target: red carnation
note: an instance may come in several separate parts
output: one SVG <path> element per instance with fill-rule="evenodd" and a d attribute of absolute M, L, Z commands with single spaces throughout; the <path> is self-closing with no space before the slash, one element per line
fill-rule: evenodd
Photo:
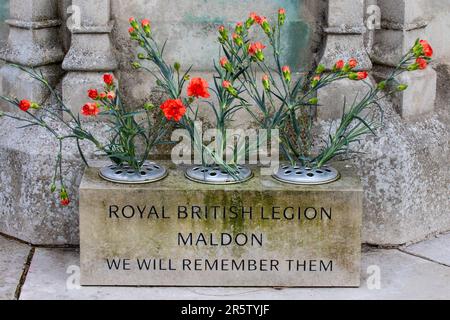
<path fill-rule="evenodd" d="M 261 51 L 267 47 L 260 42 L 256 42 L 252 44 L 251 44 L 248 50 L 249 54 L 253 56 L 254 55 L 255 55 L 259 52 L 263 52 Z"/>
<path fill-rule="evenodd" d="M 114 76 L 111 74 L 104 74 L 103 79 L 105 83 L 106 84 L 110 86 L 114 84 Z"/>
<path fill-rule="evenodd" d="M 350 59 L 348 63 L 350 68 L 352 68 L 352 69 L 356 67 L 358 65 L 358 61 L 354 58 Z"/>
<path fill-rule="evenodd" d="M 86 103 L 82 108 L 81 113 L 85 116 L 96 116 L 99 114 L 100 110 L 97 104 L 95 103 Z"/>
<path fill-rule="evenodd" d="M 367 78 L 368 76 L 368 72 L 364 71 L 362 72 L 358 72 L 357 75 L 357 79 L 359 80 L 363 80 Z"/>
<path fill-rule="evenodd" d="M 200 97 L 205 98 L 209 98 L 210 97 L 210 93 L 208 91 L 208 87 L 209 87 L 208 83 L 205 79 L 201 78 L 193 78 L 190 82 L 187 91 L 188 96 L 193 97 L 199 98 Z"/>
<path fill-rule="evenodd" d="M 425 59 L 421 58 L 417 58 L 419 59 L 416 59 L 416 63 L 417 63 L 419 69 L 422 70 L 426 69 L 428 65 L 428 63 Z"/>
<path fill-rule="evenodd" d="M 222 57 L 220 60 L 220 65 L 224 68 L 226 67 L 229 62 L 227 58 L 226 57 Z"/>
<path fill-rule="evenodd" d="M 344 68 L 345 64 L 344 60 L 340 60 L 336 62 L 335 67 L 338 70 L 340 70 Z"/>
<path fill-rule="evenodd" d="M 31 102 L 27 100 L 21 100 L 19 104 L 19 108 L 23 111 L 25 112 L 29 110 L 31 106 Z"/>
<path fill-rule="evenodd" d="M 230 88 L 231 86 L 232 88 L 232 83 L 230 81 L 224 80 L 222 84 L 222 86 L 226 89 Z"/>
<path fill-rule="evenodd" d="M 98 97 L 98 91 L 94 89 L 90 89 L 89 91 L 88 89 L 88 94 L 89 98 L 94 99 L 92 100 L 96 100 Z"/>
<path fill-rule="evenodd" d="M 280 8 L 278 12 L 280 15 L 285 15 L 286 14 L 286 10 L 284 8 Z"/>
<path fill-rule="evenodd" d="M 111 91 L 107 93 L 107 98 L 110 100 L 114 100 L 116 97 L 116 93 L 113 91 Z"/>
<path fill-rule="evenodd" d="M 128 30 L 128 31 L 130 34 L 134 34 L 135 33 L 135 29 L 132 27 L 131 26 Z"/>
<path fill-rule="evenodd" d="M 61 203 L 62 206 L 68 206 L 70 203 L 70 199 L 68 198 L 64 198 L 66 199 L 61 199 L 60 203 Z"/>
<path fill-rule="evenodd" d="M 423 52 L 426 57 L 432 57 L 433 55 L 433 49 L 429 43 L 425 40 L 420 40 L 420 43 L 423 49 Z"/>
<path fill-rule="evenodd" d="M 143 19 L 141 23 L 142 27 L 145 27 L 150 26 L 150 21 L 147 19 Z"/>
<path fill-rule="evenodd" d="M 68 206 L 70 204 L 70 200 L 67 192 L 64 187 L 60 192 L 60 202 L 62 206 Z"/>
<path fill-rule="evenodd" d="M 262 17 L 258 15 L 254 12 L 253 12 L 251 13 L 250 14 L 250 18 L 254 21 L 259 24 L 262 24 L 263 20 L 264 17 Z"/>
<path fill-rule="evenodd" d="M 178 99 L 174 100 L 170 99 L 166 101 L 160 106 L 160 108 L 163 112 L 165 117 L 169 120 L 173 120 L 177 122 L 179 122 L 186 112 L 186 108 L 183 104 L 181 99 Z"/>

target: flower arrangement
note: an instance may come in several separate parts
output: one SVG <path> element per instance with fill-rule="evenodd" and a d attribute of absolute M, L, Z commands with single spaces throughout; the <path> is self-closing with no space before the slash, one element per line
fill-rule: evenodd
<path fill-rule="evenodd" d="M 242 88 L 235 88 L 232 84 L 236 82 L 242 71 L 246 68 L 235 60 L 228 60 L 226 56 L 214 63 L 215 72 L 213 88 L 202 78 L 191 78 L 189 74 L 192 68 L 188 68 L 184 74 L 180 74 L 181 65 L 177 62 L 172 66 L 167 63 L 163 57 L 165 45 L 161 46 L 156 42 L 148 19 L 142 20 L 140 24 L 133 18 L 129 19 L 130 24 L 129 33 L 132 40 L 136 41 L 143 50 L 137 56 L 140 62 L 133 62 L 134 68 L 146 70 L 154 76 L 156 83 L 166 94 L 169 98 L 159 107 L 168 121 L 175 121 L 178 127 L 188 131 L 195 148 L 202 154 L 202 162 L 203 166 L 212 165 L 218 165 L 222 171 L 229 173 L 233 179 L 237 179 L 239 154 L 245 153 L 249 148 L 240 148 L 231 146 L 233 157 L 226 159 L 225 155 L 229 146 L 227 142 L 227 129 L 235 113 L 243 108 L 242 100 L 239 96 Z M 215 117 L 213 126 L 217 129 L 216 142 L 216 148 L 211 148 L 203 143 L 196 127 L 199 109 L 193 105 L 200 99 L 210 107 Z M 229 38 L 223 26 L 219 31 L 224 38 Z M 156 72 L 145 65 L 144 61 L 148 61 L 156 68 Z M 207 99 L 211 97 L 212 92 L 217 100 L 216 104 Z"/>
<path fill-rule="evenodd" d="M 59 191 L 61 205 L 66 206 L 70 204 L 70 199 L 64 181 L 64 176 L 62 168 L 63 154 L 63 143 L 69 140 L 75 140 L 81 159 L 88 165 L 86 158 L 80 145 L 80 141 L 87 141 L 93 144 L 101 155 L 108 157 L 113 163 L 120 167 L 126 165 L 138 172 L 148 158 L 152 148 L 159 143 L 167 130 L 165 117 L 154 118 L 151 114 L 152 105 L 146 104 L 143 109 L 134 111 L 127 111 L 121 100 L 115 84 L 114 76 L 110 74 L 103 75 L 104 85 L 104 90 L 100 92 L 96 89 L 90 89 L 87 93 L 92 102 L 85 104 L 80 111 L 81 115 L 87 118 L 92 117 L 103 116 L 111 129 L 111 135 L 109 141 L 105 144 L 93 133 L 86 129 L 81 118 L 80 114 L 75 114 L 70 108 L 66 106 L 58 92 L 51 86 L 40 72 L 17 65 L 11 65 L 18 68 L 40 82 L 48 88 L 56 101 L 56 106 L 43 106 L 25 99 L 21 100 L 3 96 L 0 98 L 14 105 L 20 110 L 21 114 L 0 113 L 0 115 L 14 119 L 25 124 L 20 128 L 41 127 L 47 130 L 59 144 L 59 150 L 56 158 L 53 178 L 50 188 L 51 192 Z M 146 121 L 139 123 L 135 120 L 135 115 L 145 114 Z M 145 147 L 140 152 L 137 145 L 139 141 Z M 56 126 L 57 123 L 62 124 L 63 130 Z"/>
<path fill-rule="evenodd" d="M 0 113 L 0 117 L 5 116 L 24 123 L 22 128 L 39 126 L 47 130 L 60 144 L 55 163 L 54 174 L 50 188 L 52 192 L 59 191 L 60 203 L 64 206 L 70 205 L 70 198 L 64 181 L 62 169 L 63 145 L 67 140 L 74 140 L 83 161 L 87 164 L 80 142 L 87 141 L 93 144 L 98 152 L 107 157 L 114 163 L 114 168 L 124 168 L 138 174 L 145 165 L 152 149 L 162 142 L 172 123 L 188 131 L 195 148 L 201 152 L 203 166 L 215 165 L 239 182 L 239 159 L 252 148 L 258 147 L 266 141 L 259 141 L 257 146 L 231 145 L 232 157 L 227 157 L 230 148 L 227 129 L 235 114 L 242 110 L 247 111 L 262 129 L 278 131 L 283 155 L 291 164 L 320 169 L 336 157 L 351 152 L 350 146 L 364 135 L 373 134 L 382 124 L 382 111 L 378 101 L 385 97 L 407 89 L 407 85 L 398 83 L 396 79 L 401 73 L 426 69 L 433 57 L 433 49 L 426 40 L 417 40 L 388 77 L 374 86 L 365 80 L 370 76 L 364 71 L 355 71 L 359 61 L 355 59 L 337 61 L 331 71 L 327 71 L 325 66 L 319 65 L 311 76 L 295 79 L 290 66 L 281 64 L 283 51 L 281 44 L 282 30 L 286 20 L 286 10 L 279 9 L 276 19 L 272 23 L 265 17 L 252 12 L 246 21 L 239 23 L 231 30 L 221 25 L 218 30 L 220 45 L 224 54 L 214 64 L 215 73 L 212 87 L 204 78 L 190 78 L 191 66 L 182 74 L 180 63 L 168 64 L 164 58 L 165 44 L 160 46 L 154 38 L 150 21 L 145 19 L 140 22 L 130 17 L 129 33 L 132 40 L 137 42 L 142 51 L 137 56 L 140 62 L 133 62 L 133 68 L 146 70 L 154 76 L 156 83 L 167 95 L 167 99 L 160 105 L 160 111 L 154 116 L 155 105 L 148 103 L 138 110 L 129 110 L 123 103 L 113 75 L 107 74 L 103 75 L 104 89 L 91 88 L 87 92 L 90 102 L 81 107 L 80 114 L 76 114 L 65 105 L 60 95 L 39 72 L 12 64 L 47 87 L 56 101 L 56 106 L 43 106 L 31 101 L 2 96 L 0 98 L 14 105 L 21 111 L 17 114 Z M 342 117 L 336 128 L 331 131 L 324 147 L 317 152 L 313 150 L 314 139 L 312 130 L 315 118 L 315 109 L 321 107 L 316 91 L 342 79 L 365 82 L 369 89 L 363 97 L 344 109 Z M 212 148 L 204 144 L 196 126 L 199 109 L 195 105 L 200 102 L 208 105 L 215 117 L 214 125 L 217 130 L 216 147 Z M 81 116 L 88 118 L 102 117 L 110 127 L 111 133 L 107 143 L 100 142 L 100 138 L 85 128 Z M 253 40 L 249 31 L 256 26 L 261 29 L 268 43 Z M 274 65 L 267 62 L 266 57 L 270 47 Z M 56 128 L 55 123 L 62 124 L 63 130 Z M 213 94 L 217 100 L 214 104 L 210 99 Z M 144 120 L 138 121 L 138 115 L 143 116 Z M 150 62 L 151 68 L 147 66 L 145 62 Z"/>
<path fill-rule="evenodd" d="M 285 158 L 293 165 L 299 164 L 308 168 L 320 168 L 338 156 L 349 153 L 351 144 L 358 141 L 364 135 L 374 133 L 381 125 L 375 113 L 382 113 L 378 101 L 385 97 L 407 89 L 407 85 L 398 83 L 396 79 L 401 73 L 426 68 L 432 58 L 433 50 L 426 40 L 418 40 L 402 59 L 390 75 L 374 87 L 367 81 L 368 73 L 364 71 L 354 71 L 358 64 L 356 59 L 337 61 L 332 70 L 327 73 L 325 66 L 319 65 L 312 76 L 294 80 L 289 66 L 281 64 L 283 51 L 281 44 L 282 30 L 286 20 L 286 11 L 280 8 L 273 24 L 267 18 L 252 12 L 247 21 L 236 25 L 233 31 L 228 30 L 224 27 L 219 28 L 219 38 L 224 52 L 231 64 L 241 68 L 235 71 L 239 74 L 238 84 L 231 83 L 230 86 L 237 85 L 252 98 L 250 103 L 241 98 L 245 108 L 262 129 L 278 129 L 280 133 L 281 150 Z M 312 131 L 316 108 L 320 108 L 320 102 L 317 97 L 317 91 L 340 79 L 349 79 L 355 81 L 365 81 L 370 91 L 359 100 L 355 100 L 349 107 L 345 106 L 341 120 L 335 131 L 330 133 L 326 146 L 317 153 L 313 153 L 313 140 Z M 264 43 L 252 41 L 249 31 L 254 26 L 259 27 L 265 36 L 275 63 L 274 67 L 266 62 L 265 56 L 268 49 Z M 232 38 L 227 36 L 233 32 Z M 264 74 L 260 79 L 258 74 Z"/>

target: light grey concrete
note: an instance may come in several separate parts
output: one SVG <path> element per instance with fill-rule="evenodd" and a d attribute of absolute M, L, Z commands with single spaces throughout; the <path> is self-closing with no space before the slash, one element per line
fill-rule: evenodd
<path fill-rule="evenodd" d="M 10 300 L 15 299 L 15 293 L 20 282 L 31 248 L 27 245 L 19 243 L 15 241 L 9 240 L 1 236 L 0 237 L 0 300 Z"/>
<path fill-rule="evenodd" d="M 450 282 L 450 268 L 409 255 L 396 250 L 366 250 L 363 255 L 362 284 L 360 288 L 293 288 L 280 290 L 268 288 L 193 288 L 157 287 L 153 288 L 115 287 L 87 287 L 77 288 L 79 255 L 77 251 L 65 249 L 37 249 L 26 280 L 20 299 L 26 300 L 39 299 L 135 299 L 139 300 L 148 299 L 192 299 L 196 300 L 205 299 L 236 299 L 243 300 L 290 299 L 294 300 L 315 299 L 327 300 L 332 299 L 450 299 L 450 292 L 447 287 Z M 380 289 L 376 289 L 377 285 L 376 275 L 380 275 Z"/>
<path fill-rule="evenodd" d="M 409 246 L 402 248 L 402 251 L 412 254 L 428 259 L 432 260 L 450 267 L 450 232 L 445 234 L 439 235 L 428 240 Z"/>

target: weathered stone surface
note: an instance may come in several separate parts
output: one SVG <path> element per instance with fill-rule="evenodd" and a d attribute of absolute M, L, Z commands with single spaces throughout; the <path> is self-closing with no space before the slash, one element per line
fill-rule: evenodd
<path fill-rule="evenodd" d="M 363 152 L 353 157 L 353 162 L 363 182 L 365 192 L 364 197 L 363 242 L 382 245 L 397 245 L 419 241 L 431 234 L 438 232 L 444 232 L 450 230 L 450 214 L 448 204 L 448 182 L 450 178 L 448 168 L 443 164 L 447 163 L 450 156 L 449 150 L 450 132 L 447 101 L 443 104 L 438 106 L 435 113 L 424 115 L 419 121 L 404 122 L 387 101 L 381 101 L 381 105 L 384 112 L 384 127 L 377 131 L 377 137 L 369 136 L 353 146 L 353 150 Z M 330 121 L 322 121 L 319 125 L 322 131 L 322 138 L 326 139 L 329 132 Z"/>
<path fill-rule="evenodd" d="M 11 19 L 7 20 L 9 26 L 9 34 L 6 46 L 2 46 L 0 54 L 0 58 L 6 61 L 28 67 L 34 67 L 43 73 L 48 79 L 51 85 L 55 85 L 61 74 L 60 68 L 57 64 L 64 58 L 64 54 L 59 36 L 59 29 L 57 28 L 61 23 L 58 19 L 58 8 L 56 0 L 52 0 L 23 2 L 19 0 L 12 0 L 10 3 L 10 15 Z M 24 74 L 19 70 L 13 70 L 7 66 L 3 66 L 0 71 L 1 83 L 0 90 L 0 94 L 21 97 L 28 94 L 27 98 L 39 103 L 43 103 L 48 95 L 48 90 L 37 81 Z M 2 102 L 0 108 L 7 106 Z"/>
<path fill-rule="evenodd" d="M 372 60 L 375 64 L 391 66 L 394 67 L 400 62 L 402 58 L 414 44 L 418 38 L 425 38 L 425 28 L 418 28 L 420 29 L 407 30 L 409 31 L 403 30 L 382 29 L 377 31 L 375 35 L 373 48 L 371 56 Z"/>
<path fill-rule="evenodd" d="M 395 94 L 392 99 L 394 106 L 401 117 L 408 120 L 412 119 L 416 119 L 423 116 L 424 114 L 431 113 L 435 108 L 437 81 L 437 73 L 431 67 L 424 70 L 419 70 L 417 71 L 404 73 L 397 78 L 398 82 L 409 86 L 408 90 Z M 393 69 L 377 66 L 374 71 L 374 77 L 383 79 L 387 77 L 392 73 Z"/>
<path fill-rule="evenodd" d="M 450 267 L 450 232 L 445 234 L 439 235 L 428 240 L 412 245 L 406 247 L 402 249 L 405 252 L 419 256 L 428 259 L 432 260 Z"/>
<path fill-rule="evenodd" d="M 344 178 L 332 184 L 319 186 L 304 187 L 282 184 L 267 176 L 260 176 L 257 169 L 253 179 L 243 184 L 226 186 L 209 186 L 187 181 L 182 171 L 171 168 L 169 175 L 165 180 L 153 184 L 138 186 L 123 186 L 102 181 L 95 167 L 86 171 L 80 187 L 80 219 L 81 281 L 83 285 L 254 286 L 283 286 L 292 287 L 307 286 L 330 287 L 343 286 L 350 287 L 359 286 L 360 272 L 360 238 L 362 194 L 358 178 L 352 174 L 353 169 L 338 165 Z M 143 260 L 156 259 L 157 267 L 142 267 Z M 113 260 L 117 263 L 129 263 L 129 269 L 115 268 Z M 241 267 L 233 269 L 233 259 Z M 304 266 L 297 267 L 297 260 Z M 255 267 L 248 266 L 253 262 Z"/>
<path fill-rule="evenodd" d="M 84 167 L 74 142 L 64 144 L 63 173 L 72 202 L 70 206 L 66 208 L 60 207 L 57 193 L 52 196 L 50 189 L 58 148 L 57 142 L 43 128 L 36 128 L 18 129 L 19 122 L 3 117 L 0 122 L 0 232 L 26 241 L 35 244 L 78 244 L 78 210 L 77 191 Z M 93 132 L 103 140 L 108 134 L 104 125 L 90 123 L 89 125 Z M 92 145 L 87 143 L 82 144 L 88 158 L 94 158 Z M 62 126 L 53 124 L 57 130 L 61 130 Z"/>
<path fill-rule="evenodd" d="M 10 6 L 11 18 L 13 19 L 31 21 L 41 21 L 45 20 L 54 19 L 58 17 L 58 0 L 29 0 L 28 2 L 17 0 L 10 1 Z"/>
<path fill-rule="evenodd" d="M 156 300 L 264 300 L 305 300 L 314 299 L 325 300 L 346 299 L 351 300 L 368 299 L 372 300 L 387 299 L 450 299 L 448 284 L 450 280 L 450 268 L 440 265 L 394 250 L 372 250 L 364 251 L 362 257 L 362 284 L 360 288 L 286 288 L 279 290 L 267 288 L 192 288 L 170 287 L 139 288 L 111 287 L 76 287 L 79 282 L 79 253 L 73 250 L 55 249 L 37 249 L 26 281 L 23 287 L 20 299 L 27 300 L 42 300 L 46 299 L 69 300 L 78 300 L 82 299 L 95 300 L 122 300 L 133 299 L 142 300 L 151 299 Z M 378 266 L 380 273 L 380 286 L 377 290 L 377 280 L 374 276 Z"/>
<path fill-rule="evenodd" d="M 25 244 L 21 244 L 15 241 L 9 240 L 1 236 L 0 237 L 0 300 L 11 300 L 15 299 L 15 293 L 20 281 L 31 248 Z"/>
<path fill-rule="evenodd" d="M 115 70 L 117 67 L 117 63 L 113 53 L 109 37 L 109 34 L 85 34 L 73 33 L 72 36 L 71 48 L 65 58 L 62 66 L 64 70 L 75 71 L 83 71 L 90 72 Z"/>
<path fill-rule="evenodd" d="M 49 91 L 42 83 L 37 80 L 32 78 L 26 73 L 7 64 L 0 69 L 0 94 L 6 96 L 14 97 L 19 99 L 27 99 L 40 104 L 44 103 L 49 96 Z M 53 65 L 44 66 L 34 69 L 38 72 L 42 72 L 42 73 L 52 86 L 56 85 L 59 80 L 62 73 L 60 65 L 55 64 Z M 17 111 L 17 108 L 2 100 L 0 102 L 0 109 L 4 111 L 8 111 L 12 112 Z"/>
<path fill-rule="evenodd" d="M 361 81 L 355 81 L 348 79 L 342 79 L 318 90 L 317 96 L 319 100 L 319 105 L 317 108 L 317 117 L 322 120 L 341 119 L 345 107 L 346 112 L 350 108 L 355 101 L 358 102 L 363 98 L 370 89 L 367 84 Z M 373 82 L 370 78 L 367 81 L 371 83 Z"/>
<path fill-rule="evenodd" d="M 426 9 L 430 6 L 430 2 L 427 0 L 400 0 L 396 1 L 382 0 L 378 0 L 378 4 L 381 10 L 382 23 L 386 29 L 415 29 L 418 27 L 426 25 L 430 17 L 426 14 L 428 13 Z"/>
<path fill-rule="evenodd" d="M 249 2 L 234 0 L 223 2 L 210 0 L 179 1 L 175 0 L 163 1 L 131 0 L 129 1 L 112 1 L 112 17 L 115 22 L 112 37 L 120 67 L 120 78 L 123 95 L 127 101 L 133 100 L 137 101 L 148 98 L 152 88 L 148 80 L 147 91 L 140 91 L 140 95 L 133 95 L 136 86 L 142 87 L 142 76 L 131 68 L 131 62 L 135 60 L 138 47 L 135 42 L 130 41 L 128 31 L 129 25 L 128 18 L 133 15 L 136 19 L 147 18 L 151 20 L 155 38 L 161 45 L 168 39 L 164 55 L 169 64 L 179 61 L 184 71 L 193 66 L 193 74 L 207 74 L 214 71 L 214 60 L 218 62 L 220 45 L 217 40 L 217 29 L 222 23 L 228 27 L 234 27 L 237 22 L 246 20 L 250 12 L 254 11 L 271 19 L 275 18 L 276 13 L 279 7 L 285 7 L 288 15 L 283 36 L 284 64 L 289 64 L 292 70 L 309 69 L 320 49 L 321 39 L 321 23 L 316 20 L 321 19 L 325 4 L 321 1 L 296 1 L 284 0 L 280 1 L 264 0 Z M 259 28 L 255 28 L 255 39 L 266 42 Z M 272 61 L 270 51 L 266 52 L 267 61 Z M 175 13 L 174 7 L 178 8 Z"/>

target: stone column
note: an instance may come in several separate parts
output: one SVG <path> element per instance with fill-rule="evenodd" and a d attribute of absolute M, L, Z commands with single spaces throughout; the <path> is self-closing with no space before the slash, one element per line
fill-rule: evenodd
<path fill-rule="evenodd" d="M 59 29 L 61 22 L 58 16 L 58 0 L 10 0 L 10 19 L 5 22 L 11 27 L 6 47 L 2 49 L 0 57 L 7 62 L 21 65 L 27 67 L 32 67 L 41 72 L 49 81 L 51 85 L 55 85 L 60 79 L 62 72 L 60 64 L 64 57 L 64 53 L 60 42 Z M 43 85 L 18 69 L 5 65 L 0 69 L 1 85 L 0 89 L 2 94 L 20 98 L 24 98 L 41 103 L 45 101 L 49 93 Z M 2 103 L 0 108 L 7 111 L 13 111 L 9 105 Z"/>
<path fill-rule="evenodd" d="M 77 113 L 82 105 L 90 100 L 86 97 L 88 88 L 100 88 L 103 86 L 102 75 L 107 72 L 111 73 L 118 68 L 118 64 L 114 55 L 110 39 L 113 23 L 110 19 L 111 9 L 110 0 L 72 0 L 72 7 L 75 13 L 80 12 L 81 26 L 74 26 L 71 30 L 72 34 L 71 45 L 70 49 L 63 62 L 63 70 L 69 71 L 62 81 L 62 90 L 64 102 Z"/>
<path fill-rule="evenodd" d="M 366 28 L 364 24 L 365 10 L 364 0 L 328 0 L 327 21 L 327 27 L 323 28 L 326 36 L 324 52 L 320 62 L 326 66 L 327 70 L 331 70 L 338 59 L 348 60 L 355 57 L 359 62 L 359 66 L 355 69 L 359 71 L 372 69 L 372 63 L 365 47 L 364 35 L 366 32 Z M 360 82 L 344 79 L 318 91 L 319 105 L 317 113 L 319 119 L 339 119 L 342 115 L 344 100 L 346 96 L 348 102 L 353 100 L 357 93 L 360 97 L 367 91 L 367 86 Z"/>
<path fill-rule="evenodd" d="M 425 37 L 426 33 L 426 28 L 430 19 L 427 15 L 426 9 L 429 4 L 428 0 L 378 0 L 378 4 L 381 9 L 382 25 L 382 29 L 377 31 L 375 35 L 375 41 L 372 56 L 375 66 L 374 71 L 376 77 L 383 77 L 387 75 L 398 62 L 401 58 L 412 46 L 417 38 Z M 412 119 L 434 110 L 434 105 L 436 97 L 436 93 L 437 73 L 430 67 L 425 70 L 405 73 L 398 78 L 399 82 L 408 84 L 410 86 L 408 90 L 398 94 L 394 98 L 394 104 L 399 114 L 406 119 Z"/>

